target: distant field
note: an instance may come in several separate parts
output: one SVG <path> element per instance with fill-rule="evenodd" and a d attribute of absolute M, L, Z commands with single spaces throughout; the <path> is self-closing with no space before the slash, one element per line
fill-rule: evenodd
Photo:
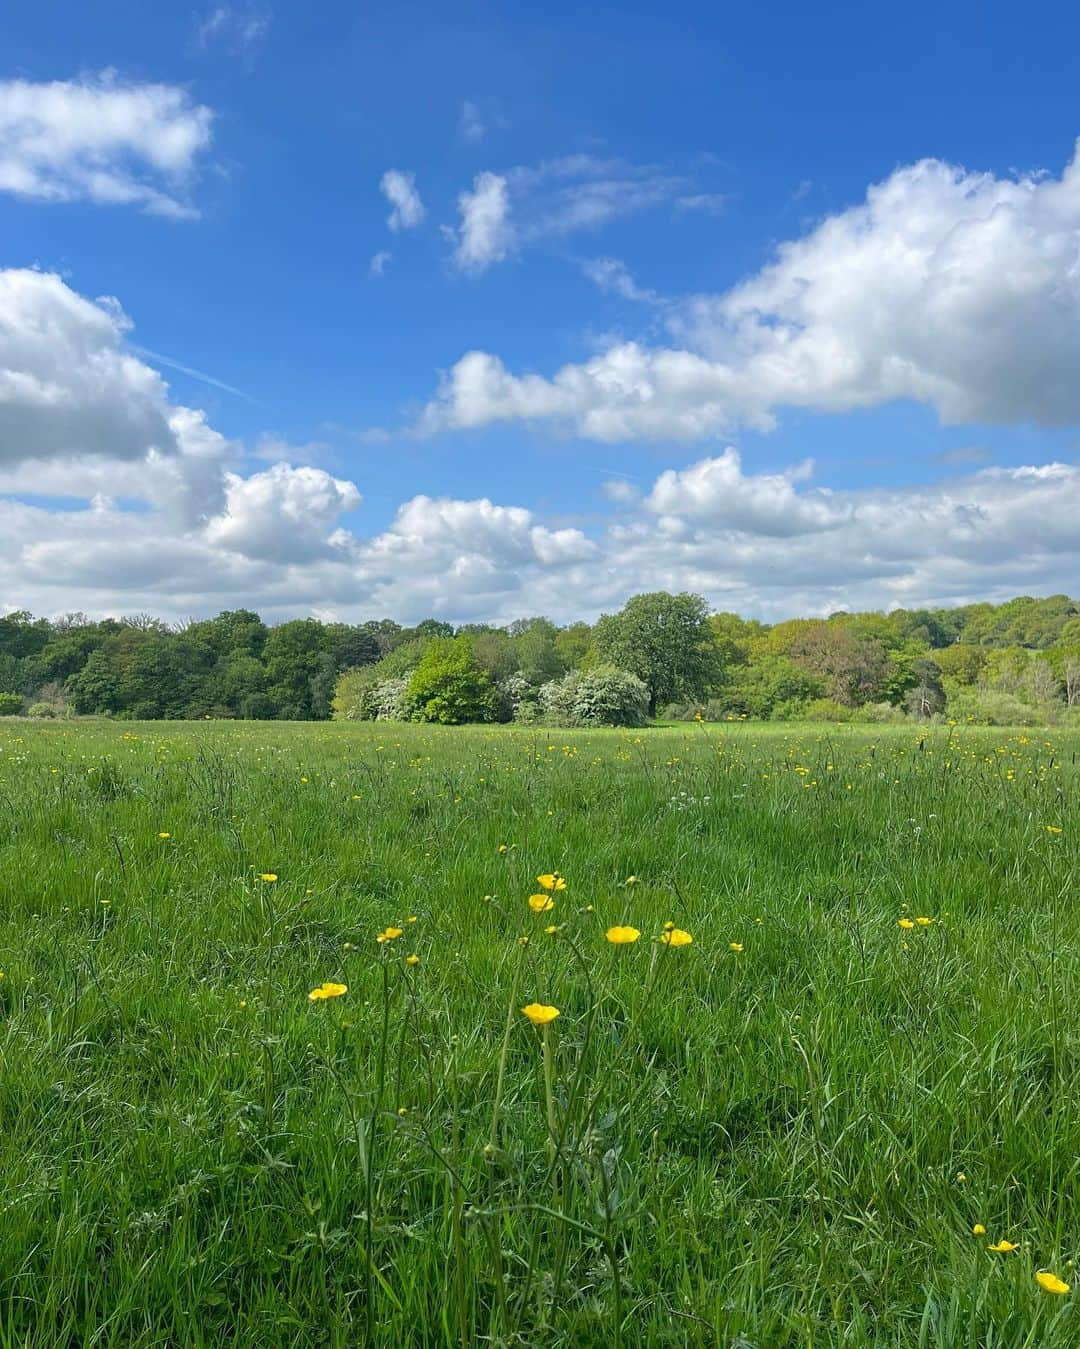
<path fill-rule="evenodd" d="M 593 733 L 354 724 L 0 724 L 0 1346 L 721 1345 L 1047 1346 L 1080 1344 L 1079 1294 L 1042 1291 L 1037 1270 L 1073 1285 L 1080 1234 L 1080 1038 L 1077 1027 L 1080 733 L 735 726 Z M 545 1030 L 519 1011 L 533 1002 L 561 1010 Z M 679 948 L 659 940 L 667 922 L 694 939 Z M 604 937 L 613 924 L 641 932 L 619 946 Z M 349 991 L 310 1001 L 324 983 Z"/>

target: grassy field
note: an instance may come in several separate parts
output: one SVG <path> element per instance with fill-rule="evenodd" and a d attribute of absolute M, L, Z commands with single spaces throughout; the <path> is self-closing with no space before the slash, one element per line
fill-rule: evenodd
<path fill-rule="evenodd" d="M 702 728 L 619 733 L 351 725 L 7 723 L 0 727 L 0 1346 L 435 1345 L 1050 1346 L 1080 1343 L 1077 1293 L 1044 1292 L 1035 1274 L 1048 1269 L 1071 1286 L 1080 1235 L 1080 1043 L 1076 1023 L 1079 736 L 935 729 Z M 535 1027 L 520 1009 L 534 1003 L 559 1007 L 557 1020 Z M 611 925 L 633 925 L 641 938 L 616 945 L 604 937 Z M 681 946 L 659 940 L 667 922 L 694 939 Z M 349 991 L 311 1001 L 327 981 Z"/>

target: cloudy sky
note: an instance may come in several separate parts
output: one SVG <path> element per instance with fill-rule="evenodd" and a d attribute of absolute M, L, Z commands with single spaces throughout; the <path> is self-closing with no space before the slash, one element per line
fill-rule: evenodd
<path fill-rule="evenodd" d="M 4 15 L 0 64 L 0 609 L 196 616 L 244 605 L 278 617 L 590 618 L 643 589 L 694 589 L 719 607 L 765 618 L 1080 590 L 1080 87 L 1074 75 L 1080 16 L 1067 4 L 914 3 L 893 14 L 872 6 L 502 3 L 113 3 L 46 0 Z"/>

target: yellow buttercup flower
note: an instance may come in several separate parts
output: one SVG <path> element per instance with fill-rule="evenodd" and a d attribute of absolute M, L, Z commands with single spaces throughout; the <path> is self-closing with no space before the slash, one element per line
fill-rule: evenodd
<path fill-rule="evenodd" d="M 1020 1248 L 1017 1244 L 1012 1243 L 1007 1240 L 1003 1239 L 996 1243 L 988 1246 L 987 1249 L 992 1252 L 999 1253 L 1010 1253 Z"/>
<path fill-rule="evenodd" d="M 901 929 L 908 930 L 914 929 L 916 925 L 914 921 L 911 919 L 905 917 L 898 920 L 898 925 Z"/>
<path fill-rule="evenodd" d="M 551 924 L 545 927 L 544 931 L 546 935 L 555 935 L 558 931 L 558 926 L 554 924 Z"/>
<path fill-rule="evenodd" d="M 608 928 L 605 935 L 608 942 L 614 944 L 630 944 L 636 942 L 641 935 L 639 930 L 631 926 L 623 926 L 618 925 Z"/>
<path fill-rule="evenodd" d="M 972 1234 L 977 1237 L 984 1236 L 986 1233 L 986 1229 L 984 1225 L 980 1223 L 976 1223 L 972 1228 Z"/>
<path fill-rule="evenodd" d="M 1047 825 L 1046 828 L 1047 832 L 1053 834 L 1061 834 L 1063 831 L 1061 827 L 1052 825 Z"/>
<path fill-rule="evenodd" d="M 555 904 L 550 895 L 544 894 L 536 894 L 529 897 L 528 902 L 529 907 L 533 912 L 538 913 L 549 911 L 554 908 Z"/>
<path fill-rule="evenodd" d="M 520 1009 L 522 1013 L 534 1026 L 544 1026 L 551 1023 L 561 1014 L 557 1006 L 532 1003 Z"/>
<path fill-rule="evenodd" d="M 388 927 L 381 932 L 377 934 L 376 939 L 378 943 L 383 944 L 394 941 L 402 935 L 403 929 L 396 927 Z"/>
<path fill-rule="evenodd" d="M 932 918 L 924 916 L 920 916 L 915 919 L 915 921 L 918 926 L 925 927 L 931 925 L 934 921 Z"/>
<path fill-rule="evenodd" d="M 158 833 L 158 838 L 163 841 L 171 838 L 171 833 L 162 831 Z"/>
<path fill-rule="evenodd" d="M 308 999 L 313 1002 L 337 998 L 347 993 L 348 985 L 328 981 L 309 992 Z"/>
<path fill-rule="evenodd" d="M 1070 1293 L 1070 1286 L 1054 1274 L 1048 1271 L 1040 1271 L 1035 1274 L 1036 1281 L 1043 1290 L 1049 1293 L 1064 1295 Z"/>
<path fill-rule="evenodd" d="M 406 957 L 405 961 L 406 965 L 414 967 L 420 963 L 420 957 L 416 954 L 411 954 Z"/>
<path fill-rule="evenodd" d="M 264 872 L 259 874 L 258 879 L 267 883 L 275 883 L 278 879 L 278 875 L 275 873 Z"/>
<path fill-rule="evenodd" d="M 693 938 L 690 933 L 672 926 L 665 925 L 665 929 L 661 935 L 660 940 L 669 947 L 683 947 L 693 943 Z"/>
<path fill-rule="evenodd" d="M 560 873 L 554 872 L 544 874 L 537 876 L 537 883 L 544 889 L 550 891 L 562 891 L 566 889 L 566 882 Z"/>
<path fill-rule="evenodd" d="M 733 942 L 729 942 L 729 950 L 735 953 L 742 953 L 744 949 L 743 943 Z"/>

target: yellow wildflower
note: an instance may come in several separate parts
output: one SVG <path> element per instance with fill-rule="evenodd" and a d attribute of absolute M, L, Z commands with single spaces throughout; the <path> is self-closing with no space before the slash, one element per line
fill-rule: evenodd
<path fill-rule="evenodd" d="M 555 1006 L 536 1003 L 531 1003 L 520 1010 L 534 1026 L 544 1026 L 550 1023 L 560 1015 L 560 1009 Z"/>
<path fill-rule="evenodd" d="M 975 1223 L 972 1229 L 972 1234 L 977 1237 L 986 1235 L 986 1227 L 981 1223 Z"/>
<path fill-rule="evenodd" d="M 901 929 L 910 930 L 916 926 L 915 922 L 911 919 L 905 917 L 898 920 L 898 925 Z"/>
<path fill-rule="evenodd" d="M 1043 1290 L 1049 1293 L 1064 1295 L 1070 1293 L 1070 1286 L 1054 1274 L 1048 1271 L 1040 1271 L 1035 1274 L 1036 1281 Z"/>
<path fill-rule="evenodd" d="M 555 904 L 550 895 L 544 894 L 536 894 L 529 897 L 528 904 L 531 910 L 535 913 L 539 913 L 549 911 L 554 908 Z"/>
<path fill-rule="evenodd" d="M 995 1253 L 1011 1253 L 1019 1248 L 1018 1244 L 1011 1243 L 1007 1240 L 1003 1239 L 996 1243 L 988 1246 L 988 1250 Z"/>
<path fill-rule="evenodd" d="M 641 935 L 639 930 L 631 926 L 623 926 L 616 925 L 606 929 L 606 940 L 613 944 L 630 944 L 636 942 Z"/>
<path fill-rule="evenodd" d="M 381 932 L 377 934 L 376 939 L 378 943 L 383 944 L 394 941 L 402 935 L 403 931 L 401 928 L 388 926 Z"/>
<path fill-rule="evenodd" d="M 328 981 L 309 992 L 308 997 L 312 1002 L 336 998 L 348 993 L 348 985 Z"/>
<path fill-rule="evenodd" d="M 665 925 L 665 929 L 660 938 L 662 942 L 670 947 L 682 947 L 692 943 L 693 938 L 690 933 L 672 926 Z"/>
<path fill-rule="evenodd" d="M 729 942 L 729 950 L 735 953 L 742 953 L 744 949 L 743 943 L 733 942 Z"/>
<path fill-rule="evenodd" d="M 540 875 L 536 878 L 539 885 L 544 889 L 550 891 L 562 891 L 566 889 L 566 882 L 560 873 L 554 872 Z"/>
<path fill-rule="evenodd" d="M 558 926 L 554 924 L 549 924 L 544 930 L 546 935 L 554 935 L 558 930 Z"/>
<path fill-rule="evenodd" d="M 414 967 L 420 963 L 420 957 L 415 953 L 407 956 L 405 960 L 406 965 Z"/>
<path fill-rule="evenodd" d="M 1054 835 L 1063 833 L 1062 827 L 1051 825 L 1047 825 L 1046 828 L 1047 832 Z"/>
<path fill-rule="evenodd" d="M 915 921 L 918 926 L 922 927 L 926 927 L 932 924 L 934 920 L 932 918 L 924 916 L 918 916 Z"/>
<path fill-rule="evenodd" d="M 258 879 L 267 883 L 275 883 L 278 879 L 278 875 L 275 873 L 264 872 L 259 874 Z"/>

